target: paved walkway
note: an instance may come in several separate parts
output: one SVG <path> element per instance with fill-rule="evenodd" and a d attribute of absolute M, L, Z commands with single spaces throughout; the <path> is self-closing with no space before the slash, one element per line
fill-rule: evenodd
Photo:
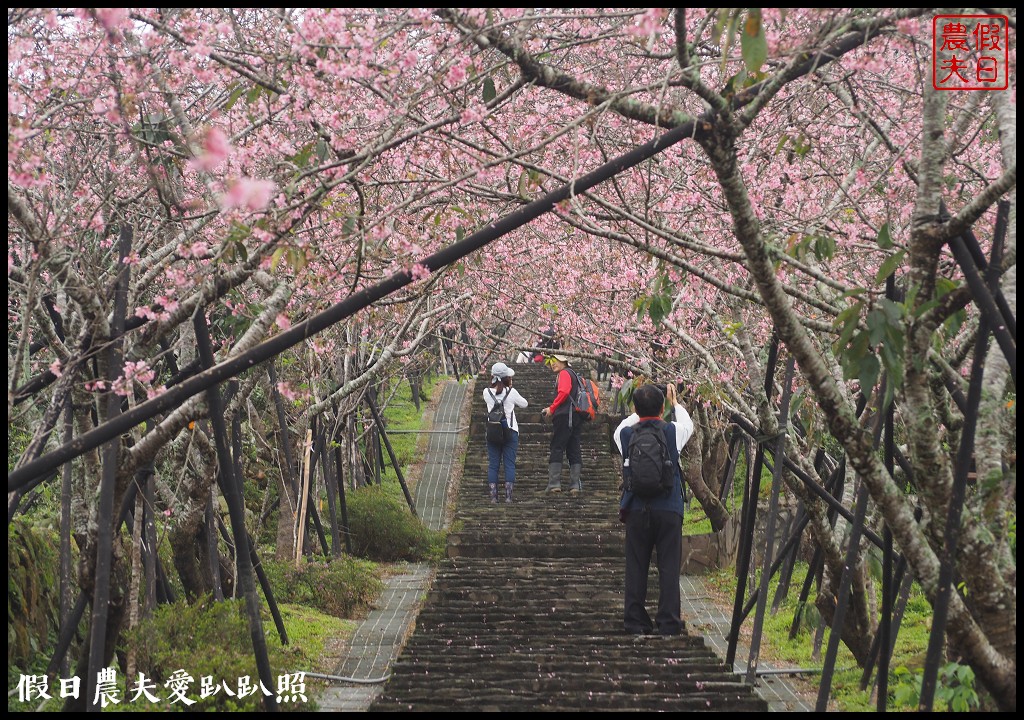
<path fill-rule="evenodd" d="M 408 563 L 403 572 L 386 578 L 386 588 L 376 607 L 354 632 L 348 650 L 348 656 L 333 674 L 349 680 L 329 687 L 318 700 L 322 712 L 365 712 L 379 693 L 383 682 L 414 624 L 420 602 L 432 579 L 431 567 L 424 563 Z M 416 486 L 413 500 L 419 517 L 432 529 L 441 530 L 445 523 L 447 489 L 452 476 L 452 461 L 461 455 L 455 452 L 461 434 L 458 424 L 466 394 L 466 385 L 450 380 L 444 387 L 433 420 L 422 475 Z"/>
<path fill-rule="evenodd" d="M 355 631 L 349 647 L 348 656 L 334 674 L 345 679 L 327 689 L 318 699 L 322 712 L 365 712 L 379 693 L 391 667 L 414 624 L 420 602 L 433 580 L 430 565 L 410 562 L 403 571 L 386 579 L 386 589 L 376 607 Z M 458 424 L 466 398 L 466 385 L 450 381 L 445 386 L 435 414 L 422 477 L 417 484 L 414 499 L 419 516 L 433 529 L 441 529 L 446 521 L 447 490 L 452 476 L 452 461 L 461 455 L 455 451 L 462 433 Z M 699 576 L 685 576 L 681 578 L 682 614 L 690 627 L 703 633 L 706 643 L 725 659 L 730 618 L 710 601 L 711 595 Z M 784 676 L 768 675 L 759 678 L 756 690 L 774 712 L 811 712 L 813 708 L 796 695 Z M 748 650 L 741 645 L 737 653 L 736 672 L 743 672 Z M 772 672 L 772 666 L 762 661 L 759 665 L 762 670 Z"/>
<path fill-rule="evenodd" d="M 699 575 L 683 576 L 680 581 L 682 604 L 681 613 L 689 629 L 702 634 L 707 645 L 712 648 L 723 661 L 727 656 L 728 645 L 727 638 L 731 623 L 731 616 L 711 601 L 712 596 Z M 767 702 L 771 712 L 812 712 L 815 708 L 795 693 L 793 686 L 784 675 L 771 674 L 779 671 L 777 667 L 761 659 L 758 663 L 759 672 L 770 673 L 758 677 L 756 691 Z M 732 668 L 738 674 L 745 674 L 750 648 L 742 642 L 737 645 L 736 659 Z"/>

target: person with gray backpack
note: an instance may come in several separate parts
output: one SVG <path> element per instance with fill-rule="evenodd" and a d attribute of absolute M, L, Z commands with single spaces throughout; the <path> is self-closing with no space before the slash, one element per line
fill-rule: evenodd
<path fill-rule="evenodd" d="M 679 635 L 682 630 L 679 587 L 682 546 L 681 536 L 684 507 L 679 456 L 694 431 L 692 419 L 685 408 L 677 402 L 675 385 L 667 385 L 667 400 L 674 413 L 674 421 L 667 423 L 662 420 L 666 396 L 657 385 L 648 384 L 638 387 L 633 394 L 634 413 L 623 420 L 614 432 L 613 438 L 623 458 L 623 482 L 619 516 L 626 526 L 624 628 L 628 633 L 640 635 L 656 632 L 661 635 Z M 660 591 L 657 612 L 653 623 L 646 607 L 648 576 L 652 554 L 656 548 Z"/>
<path fill-rule="evenodd" d="M 528 402 L 512 385 L 512 378 L 516 372 L 503 363 L 497 362 L 491 368 L 492 380 L 491 385 L 483 390 L 483 398 L 487 409 L 486 428 L 485 432 L 488 455 L 488 481 L 491 503 L 498 503 L 498 487 L 499 469 L 504 466 L 505 490 L 505 500 L 507 504 L 512 502 L 516 463 L 519 440 L 518 423 L 515 416 L 515 407 L 524 408 L 528 406 Z"/>

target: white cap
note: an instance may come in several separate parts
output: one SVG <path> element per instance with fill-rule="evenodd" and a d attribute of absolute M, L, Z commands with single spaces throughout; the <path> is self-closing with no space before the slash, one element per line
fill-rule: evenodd
<path fill-rule="evenodd" d="M 512 377 L 514 376 L 515 372 L 504 363 L 499 362 L 492 365 L 491 372 L 492 376 L 501 379 Z"/>

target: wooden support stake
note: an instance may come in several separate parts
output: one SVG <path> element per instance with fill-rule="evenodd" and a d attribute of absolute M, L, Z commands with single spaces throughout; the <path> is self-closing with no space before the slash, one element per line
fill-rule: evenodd
<path fill-rule="evenodd" d="M 304 539 L 309 490 L 312 440 L 312 428 L 307 429 L 303 455 L 303 474 L 300 510 L 298 517 L 297 541 L 295 551 L 295 564 L 298 566 L 303 553 Z"/>

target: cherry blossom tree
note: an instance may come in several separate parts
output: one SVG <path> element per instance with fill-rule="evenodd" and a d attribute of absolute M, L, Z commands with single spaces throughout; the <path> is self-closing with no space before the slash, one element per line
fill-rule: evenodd
<path fill-rule="evenodd" d="M 949 655 L 969 664 L 1003 710 L 1015 708 L 1015 372 L 1004 345 L 979 354 L 976 338 L 1014 318 L 984 316 L 951 249 L 956 238 L 971 233 L 991 260 L 989 281 L 1008 308 L 1015 308 L 1015 15 L 1010 15 L 1009 91 L 945 92 L 931 89 L 931 11 L 921 10 L 416 9 L 9 9 L 9 426 L 30 430 L 13 461 L 19 468 L 45 454 L 66 402 L 74 408 L 77 436 L 97 427 L 108 394 L 140 406 L 199 369 L 193 317 L 206 320 L 221 364 L 404 270 L 411 281 L 372 306 L 290 348 L 290 367 L 272 383 L 262 367 L 244 372 L 225 412 L 277 425 L 260 401 L 278 391 L 293 404 L 281 437 L 300 438 L 316 418 L 351 416 L 367 387 L 412 361 L 451 326 L 482 363 L 492 346 L 504 353 L 534 343 L 538 329 L 552 325 L 575 357 L 611 362 L 621 383 L 638 376 L 682 382 L 702 425 L 688 480 L 710 511 L 717 500 L 699 480 L 737 417 L 771 437 L 781 430 L 774 406 L 764 394 L 767 348 L 773 332 L 797 363 L 796 411 L 803 433 L 787 433 L 785 454 L 805 477 L 826 484 L 812 458 L 822 445 L 847 454 L 851 508 L 856 478 L 870 492 L 869 525 L 886 525 L 929 601 L 941 602 L 944 537 L 964 423 L 978 421 L 973 460 L 977 480 L 965 497 L 948 622 Z M 117 495 L 147 463 L 187 479 L 164 499 L 178 514 L 182 548 L 196 537 L 216 466 L 204 394 L 196 394 L 123 437 L 117 465 Z M 849 522 L 829 523 L 826 508 L 793 471 L 784 474 L 789 496 L 812 514 L 811 533 L 827 557 L 823 610 L 838 591 Z M 445 268 L 427 268 L 422 259 L 568 186 L 555 208 Z M 91 588 L 100 452 L 91 447 L 75 463 L 76 534 L 86 560 L 81 587 Z M 843 638 L 862 661 L 877 624 L 864 551 Z M 681 140 L 589 189 L 574 190 L 578 178 L 673 129 Z M 890 472 L 876 452 L 875 421 L 891 405 L 906 466 Z M 976 418 L 956 404 L 976 356 L 985 374 Z M 113 288 L 127 277 L 127 327 L 117 332 Z M 1010 208 L 1004 247 L 992 256 L 999 200 Z M 111 362 L 104 351 L 118 340 L 125 360 Z M 178 570 L 202 567 L 202 558 L 189 556 Z"/>

